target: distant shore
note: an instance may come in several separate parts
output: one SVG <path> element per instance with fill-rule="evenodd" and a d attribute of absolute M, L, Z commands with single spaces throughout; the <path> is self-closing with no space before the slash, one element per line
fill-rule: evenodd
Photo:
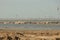
<path fill-rule="evenodd" d="M 0 20 L 0 24 L 60 24 L 60 20 Z"/>

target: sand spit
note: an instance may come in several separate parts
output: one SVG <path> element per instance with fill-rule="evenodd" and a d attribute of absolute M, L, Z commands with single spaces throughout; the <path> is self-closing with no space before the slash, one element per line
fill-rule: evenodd
<path fill-rule="evenodd" d="M 60 30 L 4 30 L 0 29 L 0 40 L 60 40 Z"/>

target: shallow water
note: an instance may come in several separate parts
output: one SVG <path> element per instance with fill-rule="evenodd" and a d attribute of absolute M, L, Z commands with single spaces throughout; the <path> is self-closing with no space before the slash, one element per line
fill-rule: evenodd
<path fill-rule="evenodd" d="M 0 24 L 0 29 L 12 29 L 25 30 L 60 30 L 60 25 L 58 25 L 52 24 L 54 25 L 48 24 Z"/>

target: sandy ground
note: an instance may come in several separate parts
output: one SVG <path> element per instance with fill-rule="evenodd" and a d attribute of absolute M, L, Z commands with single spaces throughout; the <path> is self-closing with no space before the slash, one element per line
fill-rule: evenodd
<path fill-rule="evenodd" d="M 49 40 L 55 40 L 59 39 L 60 40 L 60 30 L 10 30 L 4 29 L 0 29 L 0 40 L 46 40 L 44 39 Z"/>

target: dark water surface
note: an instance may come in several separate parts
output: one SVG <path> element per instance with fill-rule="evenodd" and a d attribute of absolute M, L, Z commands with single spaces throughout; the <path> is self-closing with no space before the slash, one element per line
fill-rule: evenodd
<path fill-rule="evenodd" d="M 12 29 L 25 30 L 60 30 L 60 25 L 58 25 L 52 24 L 54 25 L 48 24 L 0 24 L 0 29 Z"/>

